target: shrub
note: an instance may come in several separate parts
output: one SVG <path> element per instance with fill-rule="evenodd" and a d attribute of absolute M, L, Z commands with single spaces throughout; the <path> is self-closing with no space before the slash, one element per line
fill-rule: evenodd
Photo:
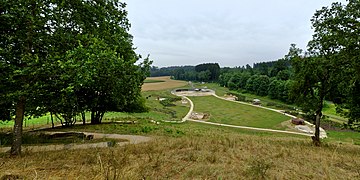
<path fill-rule="evenodd" d="M 161 104 L 166 107 L 175 106 L 175 103 L 174 105 L 170 99 L 166 99 L 161 101 L 160 100 L 160 104 Z"/>
<path fill-rule="evenodd" d="M 251 163 L 251 165 L 248 170 L 248 174 L 255 178 L 256 179 L 265 179 L 267 172 L 270 168 L 271 168 L 272 164 L 271 162 L 268 162 L 264 159 L 254 159 Z"/>
<path fill-rule="evenodd" d="M 291 115 L 296 116 L 298 116 L 300 114 L 296 111 L 292 111 L 286 110 L 284 112 Z"/>
<path fill-rule="evenodd" d="M 169 97 L 165 98 L 165 100 L 160 101 L 160 105 L 161 104 L 166 107 L 174 106 L 176 105 L 172 103 L 174 102 L 182 100 L 181 99 L 181 97 Z"/>

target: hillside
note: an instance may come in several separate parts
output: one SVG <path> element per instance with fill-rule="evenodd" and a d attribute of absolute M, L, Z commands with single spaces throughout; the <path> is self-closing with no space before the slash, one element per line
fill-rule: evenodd
<path fill-rule="evenodd" d="M 144 178 L 155 179 L 223 179 L 252 178 L 259 179 L 263 178 L 272 179 L 356 179 L 360 177 L 359 167 L 360 163 L 360 146 L 338 143 L 327 143 L 320 147 L 314 147 L 307 138 L 279 134 L 263 133 L 225 128 L 193 123 L 187 123 L 178 125 L 164 124 L 158 125 L 142 122 L 134 125 L 122 125 L 106 124 L 87 127 L 77 127 L 77 130 L 81 130 L 101 132 L 146 134 L 154 139 L 151 142 L 137 145 L 129 145 L 122 147 L 80 150 L 74 150 L 36 153 L 26 153 L 25 156 L 12 159 L 5 155 L 1 155 L 0 177 L 9 174 L 30 179 L 41 177 L 46 179 L 50 178 L 83 179 L 140 179 Z"/>
<path fill-rule="evenodd" d="M 0 155 L 0 177 L 6 178 L 31 179 L 41 178 L 48 179 L 203 179 L 346 179 L 360 179 L 360 172 L 358 168 L 360 164 L 360 146 L 353 142 L 358 138 L 354 132 L 352 142 L 345 142 L 343 137 L 338 139 L 336 134 L 331 133 L 332 137 L 323 141 L 322 147 L 315 147 L 307 136 L 269 132 L 264 132 L 211 125 L 193 122 L 177 123 L 166 123 L 161 120 L 180 120 L 187 112 L 190 106 L 177 101 L 171 107 L 163 106 L 158 99 L 160 97 L 173 98 L 165 82 L 172 86 L 171 81 L 165 79 L 149 80 L 148 83 L 167 90 L 148 91 L 142 92 L 151 111 L 147 113 L 107 113 L 104 124 L 94 125 L 78 125 L 66 128 L 44 129 L 38 132 L 53 131 L 64 131 L 147 136 L 151 138 L 149 142 L 137 144 L 117 145 L 113 147 L 39 152 L 24 152 L 23 156 L 13 158 L 4 153 Z M 194 101 L 196 110 L 210 112 L 210 121 L 219 121 L 223 123 L 238 124 L 257 127 L 278 128 L 277 124 L 282 121 L 281 114 L 267 119 L 267 123 L 261 123 L 264 115 L 272 113 L 254 107 L 250 108 L 236 103 L 223 101 L 212 97 L 191 97 Z M 12 130 L 3 126 L 0 135 Z M 29 132 L 32 127 L 25 127 L 25 133 Z M 221 116 L 221 112 L 227 115 Z M 236 114 L 236 118 L 230 118 Z M 205 108 L 204 104 L 209 104 Z"/>

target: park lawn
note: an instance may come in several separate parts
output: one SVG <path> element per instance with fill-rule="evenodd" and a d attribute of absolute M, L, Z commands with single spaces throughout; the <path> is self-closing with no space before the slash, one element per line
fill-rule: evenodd
<path fill-rule="evenodd" d="M 342 131 L 326 130 L 328 137 L 327 141 L 334 141 L 339 142 L 337 141 L 352 143 L 350 144 L 360 145 L 360 132 L 350 131 Z"/>
<path fill-rule="evenodd" d="M 253 94 L 248 93 L 244 93 L 237 91 L 227 89 L 229 88 L 219 86 L 219 84 L 213 83 L 204 83 L 206 84 L 195 83 L 195 87 L 200 88 L 202 87 L 206 87 L 210 89 L 215 90 L 216 95 L 220 96 L 224 96 L 226 94 L 230 93 L 239 94 L 246 97 L 246 101 L 252 102 L 251 101 L 254 99 L 260 99 L 262 103 L 263 106 L 269 107 L 275 109 L 283 110 L 286 109 L 290 109 L 292 110 L 297 107 L 295 105 L 287 104 L 281 101 L 274 99 L 272 99 L 267 96 L 260 96 Z M 271 106 L 268 105 L 272 104 L 271 105 Z"/>
<path fill-rule="evenodd" d="M 283 110 L 288 110 L 299 109 L 298 107 L 293 104 L 287 104 L 279 100 L 269 98 L 268 96 L 260 96 L 253 94 L 247 93 L 243 93 L 236 91 L 229 90 L 228 88 L 219 86 L 218 84 L 214 83 L 204 83 L 206 84 L 194 83 L 197 88 L 205 87 L 215 90 L 216 94 L 219 96 L 223 96 L 228 93 L 234 93 L 242 95 L 246 97 L 246 101 L 251 101 L 254 99 L 260 99 L 262 103 L 262 106 L 269 107 L 274 109 Z M 330 101 L 325 101 L 323 110 L 323 114 L 329 117 L 329 120 L 342 124 L 348 122 L 347 118 L 342 117 L 338 114 L 336 112 L 336 108 L 334 103 Z"/>
<path fill-rule="evenodd" d="M 264 109 L 251 106 L 223 100 L 217 98 L 212 96 L 208 96 L 204 97 L 189 97 L 194 103 L 195 108 L 194 109 L 195 112 L 206 113 L 210 113 L 210 122 L 244 126 L 264 128 L 277 129 L 284 129 L 280 124 L 285 121 L 290 119 L 290 118 L 282 114 Z"/>

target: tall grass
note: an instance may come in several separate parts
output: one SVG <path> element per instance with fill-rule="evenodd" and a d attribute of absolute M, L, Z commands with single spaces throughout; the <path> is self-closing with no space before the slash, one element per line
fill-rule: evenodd
<path fill-rule="evenodd" d="M 184 130 L 184 135 L 175 137 L 160 134 L 153 136 L 153 140 L 147 143 L 122 147 L 80 150 L 71 150 L 59 152 L 47 152 L 27 154 L 22 157 L 10 158 L 5 155 L 0 156 L 0 162 L 4 162 L 0 167 L 0 177 L 9 174 L 29 179 L 39 178 L 44 179 L 52 178 L 59 179 L 178 179 L 296 179 L 360 179 L 360 146 L 345 144 L 325 144 L 321 147 L 314 147 L 309 140 L 303 138 L 279 136 L 260 136 L 237 132 L 226 128 L 204 127 L 190 123 L 186 125 L 192 130 Z"/>

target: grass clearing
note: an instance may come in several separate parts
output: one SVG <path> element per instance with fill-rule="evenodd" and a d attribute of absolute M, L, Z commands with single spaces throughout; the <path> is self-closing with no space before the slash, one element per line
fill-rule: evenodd
<path fill-rule="evenodd" d="M 290 105 L 278 100 L 272 99 L 266 96 L 260 96 L 248 93 L 244 93 L 236 91 L 230 90 L 228 88 L 224 87 L 220 87 L 218 84 L 214 83 L 208 83 L 202 84 L 196 83 L 195 86 L 199 88 L 204 87 L 206 87 L 215 90 L 216 94 L 219 96 L 223 96 L 226 94 L 230 93 L 239 94 L 246 97 L 246 101 L 250 102 L 254 99 L 260 99 L 262 103 L 262 105 L 268 107 L 276 109 L 282 110 L 286 108 L 289 109 L 293 109 L 297 107 L 294 105 Z"/>
<path fill-rule="evenodd" d="M 278 129 L 285 129 L 280 124 L 285 121 L 290 119 L 290 118 L 282 114 L 271 111 L 264 109 L 228 101 L 222 100 L 212 96 L 208 96 L 204 97 L 189 97 L 194 102 L 195 106 L 194 112 L 206 113 L 210 114 L 210 122 L 214 122 L 219 123 L 235 125 L 255 127 L 263 128 Z"/>

